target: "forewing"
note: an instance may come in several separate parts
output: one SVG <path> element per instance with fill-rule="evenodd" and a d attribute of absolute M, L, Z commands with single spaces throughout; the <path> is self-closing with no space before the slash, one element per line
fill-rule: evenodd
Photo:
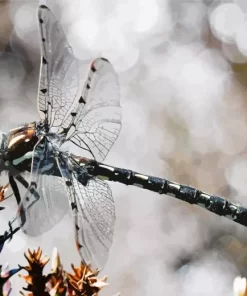
<path fill-rule="evenodd" d="M 68 209 L 68 202 L 64 185 L 61 178 L 50 175 L 42 175 L 41 169 L 45 167 L 49 170 L 49 157 L 47 157 L 47 143 L 45 139 L 35 146 L 34 152 L 29 187 L 20 204 L 18 211 L 18 218 L 24 232 L 31 236 L 37 236 L 49 230 L 59 222 L 65 215 Z"/>
<path fill-rule="evenodd" d="M 41 66 L 39 92 L 38 105 L 38 109 L 41 117 L 50 127 L 50 131 L 56 133 L 72 107 L 72 106 L 77 94 L 79 86 L 79 72 L 76 60 L 70 47 L 67 42 L 66 37 L 59 23 L 54 15 L 46 6 L 43 5 L 39 7 L 39 23 L 41 39 Z"/>
<path fill-rule="evenodd" d="M 109 251 L 112 244 L 114 231 L 115 219 L 115 206 L 111 190 L 107 183 L 101 180 L 94 178 L 89 179 L 86 171 L 82 168 L 76 169 L 77 170 L 72 170 L 70 176 L 64 179 L 67 189 L 68 194 L 70 197 L 71 205 L 75 227 L 76 241 L 78 250 L 84 263 L 90 264 L 95 268 L 102 268 L 107 260 Z M 87 182 L 86 187 L 81 183 Z"/>
<path fill-rule="evenodd" d="M 119 88 L 117 75 L 109 61 L 103 58 L 97 58 L 91 65 L 88 77 L 83 90 L 82 95 L 79 100 L 79 105 L 74 111 L 70 113 L 62 127 L 61 133 L 66 135 L 66 139 L 82 150 L 77 153 L 82 156 L 85 150 L 89 152 L 96 160 L 103 161 L 118 137 L 121 127 L 121 113 Z"/>

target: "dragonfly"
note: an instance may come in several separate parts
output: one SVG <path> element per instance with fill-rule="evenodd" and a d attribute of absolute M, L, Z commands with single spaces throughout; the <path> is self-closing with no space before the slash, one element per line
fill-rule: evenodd
<path fill-rule="evenodd" d="M 39 85 L 38 103 L 39 121 L 30 123 L 12 130 L 7 134 L 0 132 L 0 171 L 7 171 L 10 184 L 18 205 L 17 213 L 14 219 L 9 222 L 9 228 L 1 238 L 1 242 L 11 238 L 21 228 L 26 235 L 37 236 L 49 230 L 60 221 L 68 210 L 72 213 L 75 237 L 75 242 L 83 263 L 98 268 L 102 268 L 106 262 L 112 244 L 116 217 L 113 195 L 107 181 L 117 182 L 127 185 L 137 186 L 157 193 L 172 196 L 180 200 L 197 205 L 220 216 L 224 216 L 247 227 L 247 209 L 222 197 L 211 195 L 192 187 L 161 178 L 146 175 L 129 170 L 110 166 L 103 162 L 119 135 L 121 128 L 121 109 L 118 76 L 110 62 L 104 58 L 97 58 L 91 63 L 84 87 L 80 88 L 80 78 L 77 61 L 58 20 L 47 6 L 41 5 L 38 11 L 38 17 L 41 40 L 41 65 Z M 72 153 L 68 146 L 77 148 L 77 154 Z M 20 186 L 25 189 L 25 194 L 20 195 Z M 86 153 L 90 154 L 90 158 L 85 157 Z"/>

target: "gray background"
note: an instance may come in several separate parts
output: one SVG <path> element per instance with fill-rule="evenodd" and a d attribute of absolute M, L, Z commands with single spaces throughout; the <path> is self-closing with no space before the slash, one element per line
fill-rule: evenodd
<path fill-rule="evenodd" d="M 75 0 L 51 1 L 42 1 L 51 8 L 61 22 L 77 58 L 85 62 L 102 55 L 111 61 L 119 75 L 123 116 L 123 127 L 119 138 L 106 159 L 106 163 L 169 179 L 194 186 L 206 191 L 246 204 L 247 162 L 247 122 L 246 101 L 247 41 L 245 20 L 247 9 L 245 1 L 231 1 L 133 0 L 129 1 L 111 0 Z M 225 296 L 232 295 L 232 282 L 237 275 L 246 275 L 246 228 L 198 208 L 165 196 L 117 184 L 111 184 L 116 204 L 117 217 L 114 241 L 107 264 L 101 274 L 108 274 L 109 287 L 104 289 L 101 295 L 112 295 L 120 291 L 122 295 L 164 295 L 203 296 L 210 295 Z M 0 1 L 0 129 L 6 131 L 20 124 L 38 119 L 36 102 L 39 68 L 39 46 L 37 20 L 38 1 Z M 54 246 L 58 248 L 65 268 L 69 271 L 70 263 L 79 264 L 79 258 L 74 244 L 71 218 L 67 215 L 62 222 L 42 237 L 30 238 L 20 233 L 16 234 L 11 243 L 6 245 L 1 255 L 1 263 L 9 262 L 11 268 L 24 261 L 23 251 L 40 246 L 49 257 Z M 7 210 L 0 213 L 0 229 L 2 234 L 7 226 L 7 221 L 13 217 L 16 211 L 15 200 L 7 200 Z M 17 295 L 23 283 L 18 277 L 13 277 L 13 295 Z M 1 175 L 1 185 L 5 182 L 7 176 Z"/>

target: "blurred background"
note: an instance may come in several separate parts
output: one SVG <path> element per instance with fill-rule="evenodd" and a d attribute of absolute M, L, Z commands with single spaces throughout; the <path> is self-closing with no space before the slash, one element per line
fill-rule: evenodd
<path fill-rule="evenodd" d="M 241 0 L 144 0 L 105 0 L 7 1 L 0 1 L 0 129 L 5 131 L 27 122 L 38 120 L 36 105 L 40 55 L 37 16 L 38 4 L 45 4 L 50 7 L 61 23 L 76 57 L 85 62 L 102 55 L 110 60 L 119 75 L 123 121 L 121 134 L 105 161 L 108 164 L 131 169 L 193 186 L 210 193 L 222 196 L 247 206 L 247 112 L 247 0 Z M 117 184 L 111 184 L 116 204 L 116 224 L 114 241 L 107 264 L 101 274 L 108 274 L 109 287 L 103 289 L 101 296 L 113 295 L 119 291 L 123 295 L 231 296 L 233 279 L 238 275 L 247 276 L 247 229 L 228 220 L 172 198 Z M 58 247 L 64 267 L 69 270 L 70 263 L 78 264 L 79 257 L 76 251 L 70 217 L 66 216 L 62 222 L 41 237 L 31 238 L 19 233 L 4 247 L 0 263 L 9 262 L 11 268 L 24 262 L 23 253 L 28 248 L 42 247 L 49 257 L 54 246 Z M 15 199 L 6 201 L 7 210 L 1 212 L 0 223 L 1 234 L 6 229 L 8 220 L 14 216 L 16 211 Z M 13 277 L 13 294 L 17 295 L 24 282 L 17 277 Z M 1 186 L 5 181 L 6 176 L 1 176 Z"/>

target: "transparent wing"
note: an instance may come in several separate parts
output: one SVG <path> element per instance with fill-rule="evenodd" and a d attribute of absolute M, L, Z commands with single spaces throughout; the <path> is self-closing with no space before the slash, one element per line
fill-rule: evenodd
<path fill-rule="evenodd" d="M 73 169 L 69 178 L 64 175 L 68 194 L 70 198 L 74 221 L 75 226 L 76 240 L 78 250 L 84 263 L 90 264 L 95 268 L 102 268 L 107 260 L 109 251 L 112 244 L 114 231 L 115 219 L 115 206 L 111 190 L 107 183 L 101 180 L 94 178 L 88 178 L 88 173 L 83 168 L 79 167 Z M 59 161 L 61 167 L 61 158 Z"/>
<path fill-rule="evenodd" d="M 54 15 L 46 6 L 43 5 L 39 7 L 39 14 L 38 12 L 41 38 L 41 67 L 39 91 L 38 108 L 41 118 L 49 125 L 50 131 L 56 133 L 72 107 L 72 106 L 77 94 L 79 86 L 79 72 L 76 60 L 74 56 L 71 48 L 66 41 L 66 37 L 59 23 Z"/>
<path fill-rule="evenodd" d="M 102 268 L 107 260 L 109 251 L 112 244 L 114 231 L 115 219 L 115 208 L 111 190 L 107 183 L 101 180 L 90 179 L 85 187 L 77 181 L 75 177 L 73 177 L 74 192 L 78 209 L 75 215 L 76 234 L 78 250 L 81 256 L 87 263 L 91 263 L 93 267 Z"/>
<path fill-rule="evenodd" d="M 79 88 L 79 74 L 77 62 L 67 41 L 64 32 L 52 12 L 45 6 L 40 6 L 39 11 L 39 18 L 42 46 L 42 55 L 38 107 L 41 118 L 45 120 L 49 127 L 51 132 L 56 133 L 61 125 L 63 128 L 61 134 L 78 148 L 88 151 L 93 157 L 99 161 L 104 160 L 110 149 L 116 140 L 121 128 L 121 112 L 119 98 L 119 90 L 117 76 L 111 64 L 105 59 L 101 58 L 95 60 L 92 64 L 83 92 L 77 103 L 75 101 Z"/>
<path fill-rule="evenodd" d="M 29 187 L 20 204 L 17 217 L 22 228 L 25 233 L 31 236 L 37 236 L 49 230 L 59 222 L 65 215 L 68 209 L 68 201 L 65 188 L 61 178 L 50 175 L 41 175 L 45 167 L 49 173 L 49 163 L 51 156 L 47 157 L 47 143 L 45 139 L 35 146 Z"/>
<path fill-rule="evenodd" d="M 98 161 L 103 161 L 117 138 L 121 129 L 121 117 L 120 96 L 119 92 L 118 79 L 117 75 L 109 61 L 103 58 L 99 58 L 93 62 L 85 85 L 77 107 L 67 118 L 62 127 L 61 134 L 66 134 L 66 139 L 81 149 L 88 152 Z M 79 155 L 83 155 L 83 151 L 79 151 Z"/>

